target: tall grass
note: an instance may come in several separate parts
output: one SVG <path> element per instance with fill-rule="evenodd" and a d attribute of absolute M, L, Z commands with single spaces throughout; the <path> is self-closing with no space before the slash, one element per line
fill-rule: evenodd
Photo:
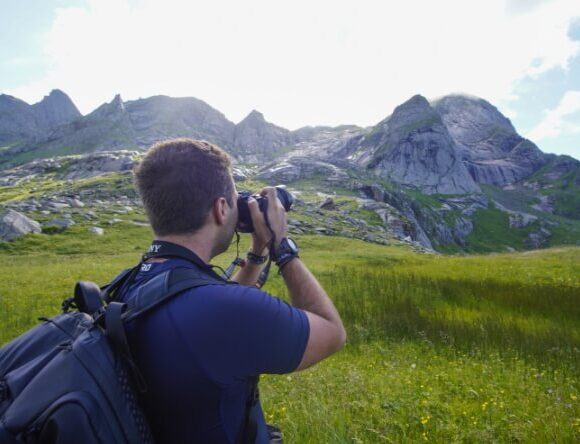
<path fill-rule="evenodd" d="M 377 339 L 416 339 L 427 340 L 435 344 L 450 345 L 465 352 L 474 348 L 510 353 L 514 352 L 525 357 L 540 359 L 544 363 L 550 361 L 560 365 L 563 354 L 577 367 L 580 347 L 580 288 L 553 284 L 537 285 L 533 284 L 527 285 L 493 281 L 475 281 L 467 279 L 436 278 L 396 272 L 379 268 L 359 270 L 351 268 L 339 268 L 331 275 L 322 277 L 323 286 L 333 295 L 337 307 L 348 327 L 350 341 L 354 344 Z"/>
<path fill-rule="evenodd" d="M 580 442 L 580 359 L 580 248 L 568 248 L 516 254 L 461 257 L 419 255 L 402 248 L 373 245 L 349 239 L 307 236 L 298 239 L 302 256 L 336 304 L 350 336 L 344 351 L 306 371 L 283 376 L 267 375 L 261 382 L 263 405 L 267 420 L 281 425 L 289 442 L 309 443 L 330 442 Z M 76 226 L 64 234 L 30 236 L 0 248 L 0 345 L 36 324 L 37 316 L 57 314 L 62 299 L 71 295 L 74 282 L 81 279 L 105 283 L 121 269 L 136 264 L 150 237 L 148 229 L 121 223 L 106 230 L 105 236 L 96 238 L 86 233 L 86 227 Z M 265 289 L 273 294 L 289 298 L 280 276 L 273 273 Z M 214 261 L 223 267 L 232 259 L 233 249 Z M 245 238 L 240 251 L 248 246 Z"/>

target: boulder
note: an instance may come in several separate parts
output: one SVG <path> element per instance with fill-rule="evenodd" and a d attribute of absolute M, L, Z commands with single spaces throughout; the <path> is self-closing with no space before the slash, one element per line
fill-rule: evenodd
<path fill-rule="evenodd" d="M 39 223 L 16 211 L 9 209 L 0 214 L 0 239 L 7 241 L 11 241 L 29 233 L 41 233 L 41 227 Z"/>
<path fill-rule="evenodd" d="M 100 235 L 98 236 L 104 235 L 104 229 L 102 228 L 93 226 L 88 229 L 89 232 L 95 235 Z"/>
<path fill-rule="evenodd" d="M 319 206 L 320 209 L 329 210 L 336 210 L 337 208 L 337 206 L 333 199 L 331 197 L 327 197 Z"/>
<path fill-rule="evenodd" d="M 56 218 L 51 220 L 44 225 L 47 227 L 55 227 L 63 230 L 75 225 L 75 223 L 72 219 L 62 218 Z"/>

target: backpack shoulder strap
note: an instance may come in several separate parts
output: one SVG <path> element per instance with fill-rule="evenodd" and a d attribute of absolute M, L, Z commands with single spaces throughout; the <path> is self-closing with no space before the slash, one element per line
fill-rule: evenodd
<path fill-rule="evenodd" d="M 130 299 L 127 303 L 128 307 L 123 316 L 124 322 L 130 322 L 136 318 L 163 304 L 178 294 L 186 290 L 207 285 L 230 285 L 230 282 L 212 276 L 196 267 L 197 268 L 175 268 L 159 274 L 140 287 L 137 294 Z"/>
<path fill-rule="evenodd" d="M 110 302 L 105 309 L 104 317 L 106 334 L 115 350 L 125 359 L 133 374 L 137 386 L 141 392 L 145 392 L 147 388 L 144 380 L 136 365 L 131 353 L 125 330 L 125 324 L 139 317 L 162 304 L 183 291 L 205 285 L 218 284 L 227 284 L 227 282 L 213 277 L 196 268 L 175 268 L 159 274 L 142 286 L 137 294 L 126 303 L 118 302 Z"/>
<path fill-rule="evenodd" d="M 136 274 L 140 268 L 141 264 L 139 264 L 132 268 L 126 269 L 122 271 L 106 285 L 100 288 L 101 292 L 101 297 L 104 302 L 109 303 L 115 298 L 116 294 L 120 293 L 123 287 L 126 283 L 131 281 Z"/>
<path fill-rule="evenodd" d="M 197 267 L 193 268 L 175 268 L 159 274 L 140 287 L 137 294 L 130 299 L 127 303 L 111 302 L 107 308 L 105 315 L 105 321 L 107 334 L 115 348 L 126 360 L 133 373 L 137 386 L 141 392 L 145 392 L 147 388 L 145 380 L 139 371 L 131 354 L 125 331 L 124 324 L 130 322 L 168 301 L 178 294 L 186 290 L 207 285 L 235 285 L 235 283 L 229 282 L 207 273 Z M 251 392 L 245 407 L 245 413 L 242 425 L 236 439 L 237 443 L 254 443 L 257 435 L 258 421 L 254 416 L 256 415 L 259 396 L 258 385 L 258 377 L 254 377 L 251 384 Z"/>

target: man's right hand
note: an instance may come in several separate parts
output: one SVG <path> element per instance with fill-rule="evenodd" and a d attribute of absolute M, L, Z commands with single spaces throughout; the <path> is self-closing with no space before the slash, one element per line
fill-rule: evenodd
<path fill-rule="evenodd" d="M 254 227 L 253 240 L 255 246 L 264 248 L 270 246 L 273 234 L 274 238 L 274 247 L 278 246 L 283 238 L 287 237 L 287 214 L 281 202 L 278 198 L 276 189 L 273 187 L 266 187 L 258 193 L 268 199 L 267 215 L 270 226 L 268 229 L 264 215 L 259 210 L 258 202 L 252 198 L 247 202 Z"/>

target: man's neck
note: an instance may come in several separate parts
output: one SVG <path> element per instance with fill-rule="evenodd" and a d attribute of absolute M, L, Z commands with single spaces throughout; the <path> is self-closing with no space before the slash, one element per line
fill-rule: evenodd
<path fill-rule="evenodd" d="M 193 235 L 174 235 L 160 236 L 156 237 L 156 240 L 170 242 L 185 247 L 194 253 L 202 260 L 206 263 L 209 263 L 212 257 L 212 253 L 211 242 L 208 242 L 208 236 L 201 236 L 199 232 Z"/>

